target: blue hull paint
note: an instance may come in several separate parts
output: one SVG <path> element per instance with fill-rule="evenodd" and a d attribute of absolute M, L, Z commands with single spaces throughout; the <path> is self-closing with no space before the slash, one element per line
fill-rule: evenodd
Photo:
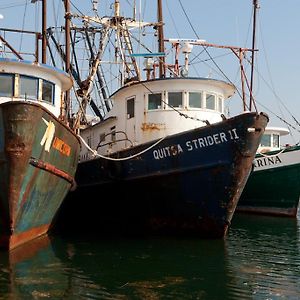
<path fill-rule="evenodd" d="M 11 249 L 47 232 L 51 227 L 56 214 L 63 200 L 70 189 L 72 184 L 71 178 L 74 177 L 77 166 L 80 148 L 80 143 L 77 136 L 65 125 L 39 105 L 14 101 L 5 103 L 0 105 L 0 132 L 1 136 L 0 159 L 1 163 L 0 174 L 0 203 L 1 207 L 0 230 L 0 246 L 7 249 Z M 49 150 L 43 140 L 43 138 L 51 121 L 55 129 L 53 135 L 49 134 L 47 138 L 51 138 Z"/>
<path fill-rule="evenodd" d="M 180 233 L 185 232 L 195 233 L 199 236 L 210 238 L 220 238 L 225 236 L 240 196 L 250 173 L 253 159 L 268 120 L 266 115 L 252 113 L 245 114 L 214 124 L 167 137 L 152 148 L 146 151 L 154 142 L 131 148 L 118 153 L 113 157 L 118 159 L 133 156 L 131 159 L 114 161 L 101 158 L 79 163 L 76 175 L 77 189 L 68 195 L 62 209 L 62 213 L 58 220 L 68 220 L 72 227 L 77 224 L 79 228 L 88 227 L 89 231 L 116 227 L 120 232 L 127 227 L 131 230 L 155 230 Z M 255 128 L 255 132 L 249 132 L 248 128 Z"/>

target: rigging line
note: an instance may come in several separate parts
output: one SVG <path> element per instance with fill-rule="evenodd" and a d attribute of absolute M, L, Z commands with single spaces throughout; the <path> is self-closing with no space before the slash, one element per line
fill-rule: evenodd
<path fill-rule="evenodd" d="M 80 135 L 78 135 L 78 136 L 82 142 L 86 147 L 87 149 L 93 153 L 93 155 L 107 160 L 116 161 L 123 161 L 131 159 L 141 155 L 142 154 L 148 151 L 152 148 L 157 145 L 167 137 L 168 136 L 163 137 L 149 147 L 140 152 L 135 154 L 131 156 L 120 158 L 114 158 L 106 156 L 104 156 L 100 154 L 95 150 L 92 149 Z"/>
<path fill-rule="evenodd" d="M 83 17 L 84 15 L 84 13 L 80 11 L 77 7 L 73 2 L 74 1 L 70 1 L 71 6 L 72 6 L 76 9 L 74 10 L 78 10 L 76 11 L 81 14 Z"/>
<path fill-rule="evenodd" d="M 11 5 L 13 4 L 10 5 L 0 6 L 1 11 L 2 10 L 12 8 L 14 7 L 25 6 L 27 5 L 27 3 L 23 4 L 24 3 L 20 4 L 15 4 Z"/>
<path fill-rule="evenodd" d="M 25 27 L 25 21 L 27 9 L 28 5 L 26 1 L 23 17 L 22 28 L 23 31 Z M 19 52 L 21 52 L 22 45 L 23 39 L 23 33 L 21 33 L 21 37 L 19 49 Z"/>
<path fill-rule="evenodd" d="M 284 103 L 280 98 L 275 91 L 275 89 L 273 81 L 271 74 L 269 62 L 266 55 L 266 49 L 264 44 L 264 40 L 262 37 L 261 39 L 262 45 L 263 43 L 263 47 L 266 63 L 268 72 L 270 80 L 270 84 L 268 86 L 272 92 L 275 97 L 292 117 L 295 121 L 298 126 L 300 126 L 299 122 L 289 110 Z M 260 35 L 263 36 L 262 33 L 262 29 L 261 31 L 262 26 L 260 25 L 259 27 L 260 31 Z M 281 108 L 279 105 L 279 109 L 282 115 L 284 115 L 282 111 L 281 112 Z M 265 83 L 266 83 L 266 80 L 263 79 Z M 259 20 L 260 22 L 260 19 Z"/>
<path fill-rule="evenodd" d="M 260 105 L 266 110 L 270 113 L 277 117 L 280 120 L 284 123 L 291 127 L 292 128 L 296 131 L 300 133 L 300 130 L 295 127 L 288 122 L 284 119 L 282 118 L 272 111 L 258 101 L 256 99 L 256 102 Z"/>
<path fill-rule="evenodd" d="M 175 22 L 172 14 L 169 7 L 168 2 L 169 1 L 166 1 L 166 5 L 171 19 L 176 32 L 179 38 L 180 36 L 179 32 L 176 26 L 176 22 Z"/>
<path fill-rule="evenodd" d="M 270 85 L 264 78 L 261 73 L 260 74 L 256 68 L 255 69 L 256 71 L 259 76 L 264 82 L 267 86 L 272 92 L 275 97 L 283 106 L 287 111 L 293 118 L 296 122 L 298 126 L 299 125 L 300 127 L 300 123 L 299 122 L 289 110 L 282 100 L 280 98 L 276 93 L 274 89 L 273 90 L 271 85 L 270 87 Z"/>
<path fill-rule="evenodd" d="M 206 46 L 202 46 L 204 50 L 210 58 L 212 62 L 217 68 L 224 77 L 225 78 L 231 83 L 233 84 L 232 82 L 227 76 L 221 69 L 218 65 L 214 60 L 208 51 Z M 195 35 L 196 35 L 197 39 L 200 39 L 191 22 L 181 2 L 181 0 L 178 0 L 183 11 L 186 17 L 188 22 L 190 25 Z"/>
<path fill-rule="evenodd" d="M 259 154 L 264 157 L 270 158 L 275 157 L 276 157 L 280 154 L 284 152 L 287 148 L 290 148 L 290 146 L 286 147 L 283 147 L 280 151 L 275 154 L 265 154 L 260 152 Z"/>

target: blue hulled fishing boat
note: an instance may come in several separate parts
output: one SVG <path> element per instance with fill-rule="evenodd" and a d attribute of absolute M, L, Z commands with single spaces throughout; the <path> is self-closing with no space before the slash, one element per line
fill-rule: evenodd
<path fill-rule="evenodd" d="M 108 111 L 95 117 L 86 116 L 86 110 L 80 111 L 77 115 L 83 146 L 76 175 L 77 189 L 68 195 L 63 207 L 62 219 L 75 226 L 97 230 L 116 228 L 119 232 L 129 225 L 130 230 L 142 230 L 182 233 L 196 233 L 199 237 L 214 238 L 221 238 L 225 236 L 252 167 L 252 163 L 269 117 L 263 113 L 247 111 L 230 118 L 225 117 L 225 102 L 235 94 L 236 88 L 232 83 L 217 79 L 189 76 L 189 57 L 194 47 L 227 49 L 240 58 L 253 50 L 238 47 L 213 45 L 199 39 L 164 39 L 161 1 L 158 1 L 158 21 L 154 23 L 140 22 L 120 15 L 120 2 L 115 0 L 113 17 L 90 17 L 71 14 L 73 23 L 78 18 L 85 22 L 85 31 L 74 25 L 74 33 L 85 37 L 93 45 L 99 45 L 98 49 L 90 55 L 90 71 L 85 81 L 77 81 L 78 85 L 77 95 L 82 98 L 83 110 L 94 100 L 92 92 L 99 91 L 106 104 L 110 104 Z M 153 51 L 143 45 L 135 48 L 133 44 L 139 39 L 133 38 L 134 28 L 140 31 L 143 27 L 154 28 L 159 41 L 157 48 Z M 110 75 L 112 69 L 102 70 L 108 62 L 105 52 L 111 44 L 116 48 L 109 52 L 116 55 L 112 65 L 124 68 L 113 74 L 121 84 L 111 93 L 106 93 L 105 75 Z M 174 63 L 167 63 L 167 53 L 174 53 Z M 140 58 L 144 61 L 142 74 L 138 64 Z M 100 31 L 100 43 L 94 40 Z M 114 43 L 109 41 L 115 34 Z M 134 51 L 143 48 L 143 53 Z M 78 35 L 76 41 L 83 40 Z M 99 85 L 95 90 L 95 80 Z M 165 49 L 168 43 L 170 50 Z"/>

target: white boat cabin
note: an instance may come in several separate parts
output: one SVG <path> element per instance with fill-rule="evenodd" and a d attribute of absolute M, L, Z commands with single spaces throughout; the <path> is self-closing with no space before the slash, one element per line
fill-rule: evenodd
<path fill-rule="evenodd" d="M 280 150 L 282 146 L 281 143 L 281 136 L 284 136 L 289 134 L 290 133 L 288 129 L 280 127 L 267 127 L 263 135 L 259 146 L 257 151 L 258 153 L 262 153 L 270 151 Z"/>
<path fill-rule="evenodd" d="M 63 101 L 63 92 L 70 89 L 73 83 L 71 77 L 64 72 L 50 66 L 27 61 L 1 58 L 0 61 L 0 104 L 9 101 L 27 101 L 37 103 L 44 107 L 54 115 L 57 117 L 61 114 L 61 110 Z"/>
<path fill-rule="evenodd" d="M 111 96 L 113 102 L 113 106 L 111 110 L 106 116 L 105 120 L 93 125 L 81 129 L 81 136 L 87 142 L 88 146 L 102 155 L 106 155 L 126 148 L 155 140 L 171 135 L 203 126 L 208 123 L 214 123 L 222 120 L 222 114 L 224 114 L 224 100 L 230 97 L 235 93 L 235 89 L 234 85 L 218 80 L 203 78 L 169 78 L 167 79 L 158 79 L 132 83 L 120 89 Z M 91 152 L 84 146 L 81 153 L 81 161 L 93 158 Z"/>

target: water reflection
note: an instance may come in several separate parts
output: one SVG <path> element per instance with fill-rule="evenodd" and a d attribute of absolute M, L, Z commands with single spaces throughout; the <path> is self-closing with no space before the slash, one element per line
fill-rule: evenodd
<path fill-rule="evenodd" d="M 52 238 L 45 237 L 9 253 L 0 252 L 0 299 L 168 299 L 299 299 L 300 287 L 299 226 L 298 221 L 289 219 L 238 215 L 234 219 L 229 235 L 225 240 L 198 240 L 194 238 L 179 239 L 162 237 L 142 238 L 108 238 L 92 236 L 56 236 Z"/>
<path fill-rule="evenodd" d="M 300 291 L 300 276 L 299 235 L 299 220 L 287 218 L 269 217 L 261 217 L 249 215 L 235 216 L 232 229 L 227 240 L 228 260 L 228 273 L 238 274 L 237 281 L 231 281 L 229 288 L 237 300 L 239 297 L 251 299 L 299 299 Z"/>

